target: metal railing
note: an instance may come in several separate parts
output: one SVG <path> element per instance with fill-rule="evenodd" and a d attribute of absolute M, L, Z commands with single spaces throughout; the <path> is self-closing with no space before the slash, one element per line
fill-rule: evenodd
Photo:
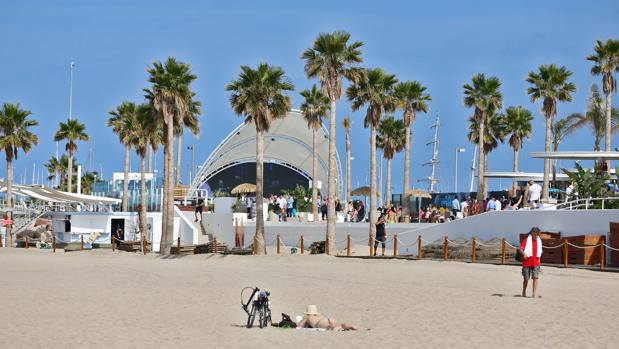
<path fill-rule="evenodd" d="M 568 210 L 582 209 L 587 210 L 593 208 L 597 205 L 599 209 L 605 210 L 608 206 L 608 201 L 615 201 L 619 200 L 619 197 L 605 197 L 603 198 L 585 198 L 573 200 L 555 205 L 545 209 Z"/>

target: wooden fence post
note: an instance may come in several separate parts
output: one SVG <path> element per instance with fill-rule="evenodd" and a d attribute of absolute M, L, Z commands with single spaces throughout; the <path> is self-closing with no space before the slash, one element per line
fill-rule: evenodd
<path fill-rule="evenodd" d="M 277 235 L 277 255 L 280 255 L 280 235 Z"/>
<path fill-rule="evenodd" d="M 244 240 L 245 236 L 245 232 L 243 220 L 241 218 L 241 244 L 244 249 L 245 245 Z"/>
<path fill-rule="evenodd" d="M 396 233 L 394 236 L 394 256 L 397 256 L 398 254 L 398 237 Z"/>
<path fill-rule="evenodd" d="M 449 255 L 448 246 L 448 238 L 446 235 L 444 238 L 444 261 L 447 261 L 448 259 L 448 253 Z"/>
<path fill-rule="evenodd" d="M 257 239 L 258 238 L 254 237 L 253 248 L 253 254 L 256 255 L 257 253 Z"/>
<path fill-rule="evenodd" d="M 115 250 L 115 236 L 112 235 L 111 238 L 111 244 L 112 252 L 116 251 Z"/>
<path fill-rule="evenodd" d="M 177 255 L 180 255 L 181 246 L 181 242 L 180 233 L 179 231 L 179 235 L 177 239 Z"/>
<path fill-rule="evenodd" d="M 600 271 L 604 271 L 605 269 L 605 237 L 602 237 L 602 238 L 600 246 Z"/>
<path fill-rule="evenodd" d="M 239 247 L 240 243 L 239 231 L 238 218 L 235 218 L 235 247 Z"/>
<path fill-rule="evenodd" d="M 80 235 L 80 250 L 83 250 L 84 248 L 84 242 L 83 235 Z"/>
<path fill-rule="evenodd" d="M 146 255 L 147 253 L 147 241 L 146 236 L 142 236 L 142 244 L 143 254 Z"/>
<path fill-rule="evenodd" d="M 329 248 L 330 247 L 329 244 L 330 242 L 328 237 L 326 237 L 325 244 L 325 254 L 327 255 L 331 254 L 328 252 L 330 251 Z"/>
<path fill-rule="evenodd" d="M 422 259 L 422 238 L 420 234 L 418 237 L 418 243 L 417 241 L 418 247 L 418 259 Z"/>
<path fill-rule="evenodd" d="M 1 234 L 0 236 L 0 248 L 2 248 L 3 247 L 2 236 Z"/>
<path fill-rule="evenodd" d="M 216 254 L 218 253 L 217 240 L 216 236 L 215 238 L 214 236 L 213 245 L 213 253 Z"/>
<path fill-rule="evenodd" d="M 370 251 L 370 256 L 374 256 L 374 240 L 371 236 L 370 238 L 370 247 L 369 245 Z"/>
<path fill-rule="evenodd" d="M 350 257 L 350 253 L 351 237 L 349 233 L 347 236 L 347 256 Z"/>
<path fill-rule="evenodd" d="M 304 254 L 304 238 L 302 234 L 300 237 L 300 246 L 301 252 L 299 253 Z"/>
<path fill-rule="evenodd" d="M 25 238 L 25 248 L 28 249 L 29 247 L 29 239 L 27 235 Z"/>
<path fill-rule="evenodd" d="M 502 240 L 501 263 L 503 265 L 505 264 L 506 256 L 506 241 L 504 237 Z"/>
<path fill-rule="evenodd" d="M 471 262 L 474 263 L 476 262 L 476 237 L 473 237 L 472 240 L 472 251 Z"/>
<path fill-rule="evenodd" d="M 56 239 L 54 234 L 52 234 L 52 250 L 54 254 L 56 251 Z"/>
<path fill-rule="evenodd" d="M 567 239 L 564 239 L 563 250 L 564 267 L 567 268 L 568 266 L 568 243 Z"/>

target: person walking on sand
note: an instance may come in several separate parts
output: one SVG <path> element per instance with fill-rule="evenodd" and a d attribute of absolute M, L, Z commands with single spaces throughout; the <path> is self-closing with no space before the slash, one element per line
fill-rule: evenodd
<path fill-rule="evenodd" d="M 386 241 L 386 230 L 385 225 L 386 221 L 387 209 L 384 209 L 378 219 L 376 225 L 376 238 L 374 242 L 374 256 L 376 256 L 377 251 L 378 243 L 381 242 L 382 248 L 382 256 L 384 256 Z"/>
<path fill-rule="evenodd" d="M 536 298 L 541 261 L 540 260 L 542 253 L 542 242 L 540 236 L 539 238 L 540 229 L 536 227 L 533 227 L 527 236 L 521 243 L 519 252 L 522 258 L 522 267 L 523 283 L 522 296 L 525 297 L 529 279 L 532 279 L 532 298 Z"/>

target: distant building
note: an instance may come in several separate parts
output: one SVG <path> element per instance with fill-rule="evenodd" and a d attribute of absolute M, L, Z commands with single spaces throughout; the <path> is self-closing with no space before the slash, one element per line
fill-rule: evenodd
<path fill-rule="evenodd" d="M 124 182 L 124 172 L 113 172 L 112 180 L 95 182 L 92 187 L 92 195 L 113 198 L 122 199 Z M 147 204 L 147 211 L 159 211 L 161 206 L 163 183 L 161 178 L 152 173 L 146 173 L 145 177 Z M 140 203 L 141 173 L 130 172 L 128 177 L 129 197 L 129 211 L 137 211 Z M 115 208 L 119 209 L 121 204 Z"/>

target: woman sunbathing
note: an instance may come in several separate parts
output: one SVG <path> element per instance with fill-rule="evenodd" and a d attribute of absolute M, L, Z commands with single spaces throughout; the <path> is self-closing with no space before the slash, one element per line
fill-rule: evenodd
<path fill-rule="evenodd" d="M 297 324 L 297 328 L 310 328 L 323 329 L 335 331 L 362 330 L 363 328 L 359 326 L 343 323 L 336 322 L 337 320 L 328 318 L 318 312 L 316 305 L 308 305 L 304 313 L 304 317 Z"/>

